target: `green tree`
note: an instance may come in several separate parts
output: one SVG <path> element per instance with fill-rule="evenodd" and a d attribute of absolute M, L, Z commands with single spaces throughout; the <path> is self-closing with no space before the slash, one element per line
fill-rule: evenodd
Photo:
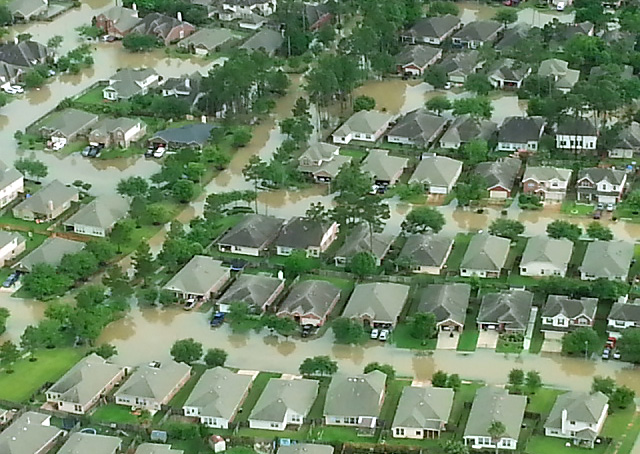
<path fill-rule="evenodd" d="M 598 222 L 594 221 L 594 222 L 589 223 L 586 230 L 587 236 L 596 240 L 609 241 L 613 240 L 613 234 L 610 228 L 607 227 Z"/>
<path fill-rule="evenodd" d="M 38 71 L 32 70 L 27 72 L 24 78 L 24 84 L 26 88 L 36 88 L 40 87 L 45 84 L 46 79 Z"/>
<path fill-rule="evenodd" d="M 479 119 L 479 118 L 490 119 L 493 112 L 493 107 L 491 101 L 485 97 L 476 97 L 474 98 L 464 98 L 456 99 L 453 103 L 453 115 L 458 116 L 468 114 L 474 118 Z"/>
<path fill-rule="evenodd" d="M 26 274 L 22 279 L 22 287 L 27 294 L 34 298 L 42 300 L 55 296 L 61 296 L 70 288 L 73 283 L 72 279 L 68 276 L 58 272 L 52 265 L 41 263 L 35 265 L 32 269 L 30 273 Z"/>
<path fill-rule="evenodd" d="M 454 391 L 458 391 L 460 388 L 462 384 L 462 382 L 458 374 L 450 374 L 447 381 L 447 386 L 448 388 L 452 388 Z"/>
<path fill-rule="evenodd" d="M 0 364 L 6 367 L 8 365 L 12 364 L 20 358 L 20 353 L 17 346 L 13 342 L 9 341 L 5 341 L 0 347 Z"/>
<path fill-rule="evenodd" d="M 224 350 L 220 348 L 211 348 L 213 349 L 208 349 L 204 357 L 204 361 L 207 366 L 211 368 L 216 367 L 223 367 L 225 364 L 228 357 L 228 353 Z"/>
<path fill-rule="evenodd" d="M 435 371 L 431 378 L 432 386 L 442 388 L 447 387 L 448 378 L 448 374 L 441 370 Z"/>
<path fill-rule="evenodd" d="M 132 261 L 136 273 L 135 276 L 139 279 L 146 279 L 153 274 L 156 268 L 148 243 L 145 241 L 141 241 L 137 247 L 134 253 Z"/>
<path fill-rule="evenodd" d="M 525 381 L 525 386 L 531 394 L 535 394 L 536 391 L 541 388 L 542 384 L 542 380 L 539 372 L 533 370 L 526 372 Z"/>
<path fill-rule="evenodd" d="M 48 40 L 46 44 L 47 48 L 54 50 L 54 51 L 58 49 L 61 45 L 64 39 L 63 36 L 57 35 L 55 35 Z"/>
<path fill-rule="evenodd" d="M 150 187 L 148 182 L 145 178 L 138 176 L 133 176 L 126 178 L 122 179 L 118 182 L 116 190 L 119 194 L 123 196 L 134 197 L 145 197 L 148 195 Z"/>
<path fill-rule="evenodd" d="M 616 384 L 614 379 L 610 377 L 594 376 L 592 382 L 591 393 L 601 392 L 608 396 L 612 396 L 616 388 Z"/>
<path fill-rule="evenodd" d="M 376 264 L 376 260 L 372 254 L 365 251 L 361 251 L 354 255 L 349 263 L 349 270 L 359 278 L 362 278 L 366 276 L 373 275 L 376 271 L 377 267 Z"/>
<path fill-rule="evenodd" d="M 517 10 L 513 8 L 501 8 L 494 14 L 494 20 L 502 23 L 506 25 L 516 22 L 518 17 L 517 14 Z"/>
<path fill-rule="evenodd" d="M 73 254 L 65 254 L 62 258 L 58 267 L 58 272 L 66 275 L 75 281 L 86 279 L 98 271 L 99 267 L 98 261 L 94 255 L 86 251 L 81 251 Z"/>
<path fill-rule="evenodd" d="M 445 219 L 442 213 L 435 208 L 424 206 L 412 209 L 401 224 L 401 227 L 403 231 L 410 234 L 431 232 L 436 233 L 441 231 L 445 224 Z"/>
<path fill-rule="evenodd" d="M 525 381 L 525 374 L 522 369 L 514 368 L 509 372 L 508 377 L 508 382 L 511 387 L 511 389 L 517 391 L 521 388 Z"/>
<path fill-rule="evenodd" d="M 285 274 L 288 278 L 292 278 L 310 271 L 315 267 L 315 263 L 313 259 L 306 256 L 306 251 L 300 250 L 294 250 L 289 256 L 284 259 L 283 263 Z"/>
<path fill-rule="evenodd" d="M 8 26 L 12 24 L 13 22 L 13 17 L 11 12 L 7 6 L 6 5 L 2 5 L 1 7 L 0 5 L 0 25 L 4 26 Z"/>
<path fill-rule="evenodd" d="M 456 187 L 455 192 L 458 203 L 461 206 L 469 206 L 471 202 L 483 199 L 487 194 L 487 185 L 485 179 L 479 175 L 474 173 L 467 177 L 464 181 L 459 182 Z"/>
<path fill-rule="evenodd" d="M 299 367 L 300 374 L 307 376 L 330 376 L 335 374 L 338 370 L 337 361 L 331 360 L 329 356 L 323 355 L 325 356 L 318 356 L 306 358 Z"/>
<path fill-rule="evenodd" d="M 155 225 L 159 225 L 167 223 L 171 219 L 172 215 L 171 211 L 168 207 L 161 203 L 153 203 L 146 206 L 146 214 L 151 222 L 151 223 Z"/>
<path fill-rule="evenodd" d="M 578 241 L 582 233 L 582 229 L 577 225 L 571 223 L 567 221 L 559 220 L 555 220 L 548 224 L 546 230 L 549 237 L 557 239 L 566 238 L 574 242 Z"/>
<path fill-rule="evenodd" d="M 434 338 L 437 332 L 436 321 L 435 315 L 430 312 L 420 312 L 415 314 L 410 322 L 410 330 L 412 337 L 420 340 L 424 344 L 428 340 Z"/>
<path fill-rule="evenodd" d="M 121 219 L 115 223 L 110 233 L 110 241 L 117 246 L 118 253 L 120 253 L 122 247 L 131 242 L 136 226 L 134 221 L 131 219 Z"/>
<path fill-rule="evenodd" d="M 271 314 L 269 315 L 265 315 L 261 318 L 265 326 L 281 335 L 285 336 L 289 336 L 293 334 L 298 330 L 299 326 L 297 322 L 291 318 L 287 317 L 279 317 L 276 315 Z"/>
<path fill-rule="evenodd" d="M 520 235 L 524 233 L 525 229 L 524 225 L 520 222 L 516 220 L 512 219 L 502 218 L 498 218 L 491 223 L 489 227 L 489 233 L 497 236 L 507 238 L 513 241 L 517 239 Z"/>
<path fill-rule="evenodd" d="M 100 265 L 106 265 L 108 261 L 115 257 L 117 250 L 116 246 L 111 243 L 105 239 L 96 239 L 88 242 L 85 247 L 85 250 L 93 255 L 97 260 Z"/>
<path fill-rule="evenodd" d="M 445 86 L 448 81 L 448 75 L 446 71 L 441 65 L 435 65 L 428 68 L 425 72 L 424 78 L 425 82 L 437 89 L 441 89 L 445 87 Z"/>
<path fill-rule="evenodd" d="M 102 280 L 102 283 L 109 288 L 112 296 L 116 298 L 126 298 L 134 293 L 127 275 L 123 271 L 119 265 L 115 264 L 107 269 L 106 273 Z"/>
<path fill-rule="evenodd" d="M 447 97 L 442 95 L 438 95 L 431 98 L 425 103 L 425 108 L 430 111 L 436 113 L 436 115 L 440 116 L 442 112 L 452 109 L 452 105 L 450 101 Z"/>
<path fill-rule="evenodd" d="M 469 454 L 470 452 L 469 447 L 462 442 L 463 441 L 449 439 L 445 442 L 443 446 L 443 451 L 444 449 L 445 454 Z"/>
<path fill-rule="evenodd" d="M 62 325 L 58 320 L 44 319 L 35 326 L 33 325 L 28 325 L 21 337 L 21 347 L 28 351 L 33 351 L 42 348 L 54 348 L 64 345 L 65 339 L 62 333 Z"/>
<path fill-rule="evenodd" d="M 0 308 L 0 335 L 4 333 L 6 330 L 6 324 L 8 319 L 10 315 L 10 313 L 8 309 L 1 307 Z"/>
<path fill-rule="evenodd" d="M 177 340 L 171 348 L 170 353 L 173 358 L 176 362 L 183 362 L 189 364 L 191 364 L 201 359 L 203 352 L 202 344 L 196 341 L 192 338 Z"/>
<path fill-rule="evenodd" d="M 362 323 L 358 322 L 358 321 L 346 318 L 337 318 L 332 324 L 332 328 L 336 342 L 342 344 L 360 344 L 365 338 L 365 332 Z"/>
<path fill-rule="evenodd" d="M 489 147 L 486 141 L 482 139 L 474 139 L 469 142 L 463 145 L 462 150 L 464 157 L 465 164 L 472 166 L 477 164 L 488 160 L 488 155 Z"/>
<path fill-rule="evenodd" d="M 377 362 L 373 362 L 367 364 L 364 368 L 363 373 L 366 374 L 375 370 L 383 372 L 387 377 L 386 381 L 388 382 L 395 379 L 396 375 L 396 372 L 392 365 L 386 364 L 382 364 Z"/>
<path fill-rule="evenodd" d="M 498 444 L 500 440 L 505 433 L 506 429 L 505 425 L 501 421 L 493 420 L 487 430 L 487 432 L 492 439 L 492 441 L 496 446 L 496 453 L 498 453 Z"/>
<path fill-rule="evenodd" d="M 46 177 L 48 174 L 48 169 L 46 165 L 42 162 L 36 159 L 32 158 L 20 158 L 14 162 L 14 167 L 28 178 L 30 177 L 39 180 Z"/>
<path fill-rule="evenodd" d="M 467 78 L 464 84 L 465 90 L 472 92 L 476 94 L 485 96 L 489 94 L 493 87 L 485 74 L 477 73 L 471 73 Z"/>
<path fill-rule="evenodd" d="M 161 47 L 162 44 L 158 38 L 152 35 L 148 35 L 139 33 L 132 33 L 125 36 L 122 41 L 122 46 L 130 52 L 146 52 L 151 50 L 155 48 Z"/>
<path fill-rule="evenodd" d="M 174 183 L 171 189 L 173 197 L 180 203 L 187 203 L 195 197 L 196 193 L 196 186 L 194 182 L 188 179 L 184 179 L 178 181 Z"/>
<path fill-rule="evenodd" d="M 362 110 L 372 110 L 376 107 L 376 102 L 374 98 L 364 95 L 362 95 L 355 98 L 353 102 L 353 109 L 355 113 Z"/>
<path fill-rule="evenodd" d="M 624 205 L 635 211 L 640 211 L 640 189 L 635 189 L 637 190 L 634 190 L 629 193 L 624 201 Z"/>
<path fill-rule="evenodd" d="M 620 338 L 617 343 L 617 347 L 623 360 L 631 362 L 636 364 L 640 363 L 640 330 L 633 328 L 628 328 L 623 330 Z"/>
<path fill-rule="evenodd" d="M 600 349 L 600 341 L 597 333 L 592 327 L 582 327 L 564 335 L 562 341 L 562 353 L 570 355 L 576 355 L 580 354 L 590 356 L 595 353 Z"/>
<path fill-rule="evenodd" d="M 252 138 L 252 134 L 250 130 L 246 128 L 237 128 L 232 132 L 232 137 L 231 146 L 234 148 L 240 148 L 246 146 L 250 142 Z"/>
<path fill-rule="evenodd" d="M 616 389 L 610 397 L 610 401 L 609 402 L 612 407 L 619 409 L 625 409 L 633 405 L 635 397 L 635 391 L 625 386 L 621 386 L 616 388 Z"/>

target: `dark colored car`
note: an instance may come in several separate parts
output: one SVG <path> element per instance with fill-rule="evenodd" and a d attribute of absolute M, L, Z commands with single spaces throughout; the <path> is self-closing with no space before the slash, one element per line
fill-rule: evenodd
<path fill-rule="evenodd" d="M 218 312 L 213 315 L 213 316 L 210 322 L 210 326 L 213 327 L 217 327 L 221 326 L 224 321 L 225 315 L 226 314 L 222 312 Z"/>
<path fill-rule="evenodd" d="M 600 219 L 602 215 L 602 210 L 595 210 L 593 213 L 593 219 Z"/>
<path fill-rule="evenodd" d="M 8 288 L 12 286 L 18 281 L 20 276 L 20 271 L 16 271 L 9 275 L 3 283 L 3 287 Z"/>

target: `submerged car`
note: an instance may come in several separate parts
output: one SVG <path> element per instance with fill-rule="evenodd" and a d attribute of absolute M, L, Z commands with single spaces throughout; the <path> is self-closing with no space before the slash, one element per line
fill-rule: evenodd
<path fill-rule="evenodd" d="M 218 312 L 213 315 L 213 316 L 210 322 L 210 326 L 212 327 L 216 327 L 220 326 L 224 322 L 225 314 L 224 312 Z"/>

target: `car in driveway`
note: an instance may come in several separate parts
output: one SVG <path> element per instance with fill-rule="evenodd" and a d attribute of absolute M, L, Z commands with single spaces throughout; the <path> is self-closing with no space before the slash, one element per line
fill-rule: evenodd
<path fill-rule="evenodd" d="M 610 354 L 611 350 L 609 348 L 605 348 L 603 351 L 602 355 L 602 359 L 604 360 L 608 360 L 610 358 Z"/>
<path fill-rule="evenodd" d="M 595 220 L 601 219 L 602 215 L 602 210 L 598 209 L 593 212 L 593 219 L 597 219 Z"/>
<path fill-rule="evenodd" d="M 615 208 L 615 205 L 613 203 L 609 203 L 606 208 L 608 212 L 613 212 Z"/>
<path fill-rule="evenodd" d="M 371 330 L 370 337 L 372 339 L 377 339 L 379 335 L 380 332 L 379 329 L 375 328 Z"/>
<path fill-rule="evenodd" d="M 160 145 L 153 153 L 153 157 L 155 158 L 159 158 L 163 157 L 166 151 L 166 148 L 161 146 Z"/>
<path fill-rule="evenodd" d="M 379 340 L 384 342 L 388 340 L 390 333 L 391 332 L 387 329 L 382 329 L 384 330 L 381 330 L 378 338 Z"/>
<path fill-rule="evenodd" d="M 15 271 L 9 275 L 5 280 L 2 285 L 4 286 L 2 287 L 8 288 L 14 285 L 18 282 L 21 273 L 19 271 Z"/>
<path fill-rule="evenodd" d="M 213 327 L 212 328 L 221 326 L 224 321 L 225 316 L 225 312 L 216 312 L 210 321 L 210 327 Z"/>
<path fill-rule="evenodd" d="M 183 308 L 185 309 L 183 310 L 191 310 L 195 307 L 196 303 L 196 299 L 194 298 L 190 298 L 186 300 Z"/>

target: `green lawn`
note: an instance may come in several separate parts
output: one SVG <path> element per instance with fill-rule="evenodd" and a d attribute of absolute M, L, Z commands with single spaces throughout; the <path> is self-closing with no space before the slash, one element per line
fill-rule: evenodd
<path fill-rule="evenodd" d="M 260 396 L 264 390 L 268 382 L 272 378 L 279 378 L 282 374 L 266 372 L 260 372 L 253 382 L 250 390 L 242 406 L 242 411 L 237 414 L 236 421 L 239 423 L 248 421 L 249 416 Z"/>
<path fill-rule="evenodd" d="M 362 437 L 358 436 L 356 428 L 336 426 L 320 426 L 314 429 L 310 433 L 310 440 L 322 442 L 338 442 L 342 443 L 346 442 L 361 443 L 374 440 L 370 437 Z"/>
<path fill-rule="evenodd" d="M 574 244 L 573 251 L 570 260 L 568 268 L 567 277 L 575 276 L 579 276 L 578 268 L 582 263 L 586 250 L 588 242 L 583 241 L 579 241 Z"/>
<path fill-rule="evenodd" d="M 401 323 L 396 326 L 391 335 L 390 341 L 395 344 L 395 347 L 416 350 L 435 350 L 437 343 L 437 338 L 429 339 L 424 342 L 411 336 L 411 327 L 406 323 Z"/>
<path fill-rule="evenodd" d="M 381 408 L 380 419 L 383 421 L 387 421 L 390 425 L 393 420 L 398 403 L 404 388 L 411 385 L 411 380 L 405 379 L 395 379 L 387 382 L 386 393 L 382 409 Z"/>
<path fill-rule="evenodd" d="M 452 408 L 449 420 L 449 424 L 453 427 L 458 435 L 462 434 L 464 430 L 470 409 L 465 407 L 465 403 L 469 404 L 473 402 L 477 390 L 485 385 L 477 382 L 472 382 L 470 383 L 464 383 L 455 394 Z"/>
<path fill-rule="evenodd" d="M 464 233 L 458 233 L 455 237 L 454 245 L 452 251 L 447 260 L 446 265 L 447 270 L 451 271 L 458 272 L 461 263 L 470 241 L 473 235 Z"/>
<path fill-rule="evenodd" d="M 603 454 L 606 450 L 606 446 L 598 445 L 593 449 L 580 448 L 572 446 L 568 447 L 565 446 L 567 440 L 539 435 L 535 435 L 530 438 L 526 446 L 525 451 L 528 454 Z"/>
<path fill-rule="evenodd" d="M 495 353 L 509 353 L 518 354 L 522 353 L 523 349 L 523 342 L 514 342 L 506 341 L 501 336 L 498 340 L 498 343 L 495 349 Z"/>
<path fill-rule="evenodd" d="M 617 454 L 630 454 L 634 446 L 636 440 L 640 435 L 640 417 L 637 412 L 631 419 L 628 414 L 631 410 L 626 410 L 610 416 L 614 416 L 614 424 L 621 424 L 626 428 L 625 433 L 615 440 L 614 442 L 617 446 Z M 622 419 L 626 417 L 628 422 L 626 422 Z M 605 423 L 605 433 L 607 429 L 607 427 Z M 616 421 L 617 417 L 621 420 Z M 621 413 L 626 413 L 626 415 L 620 414 Z"/>
<path fill-rule="evenodd" d="M 566 200 L 562 205 L 561 209 L 562 213 L 567 214 L 574 216 L 588 216 L 592 214 L 594 210 L 594 206 L 589 204 L 579 204 L 574 201 L 570 201 Z"/>
<path fill-rule="evenodd" d="M 527 243 L 528 239 L 523 237 L 519 237 L 512 246 L 509 251 L 507 259 L 505 263 L 505 269 L 510 270 L 517 272 L 519 271 L 518 265 L 522 256 Z"/>
<path fill-rule="evenodd" d="M 97 422 L 110 423 L 137 424 L 140 422 L 139 416 L 133 414 L 129 406 L 119 405 L 113 403 L 101 406 L 91 415 L 91 419 Z"/>
<path fill-rule="evenodd" d="M 632 266 L 630 270 L 629 277 L 631 278 L 640 274 L 640 244 L 636 244 L 634 247 L 634 256 L 635 262 Z"/>
<path fill-rule="evenodd" d="M 6 213 L 0 217 L 0 227 L 6 230 L 14 229 L 15 230 L 29 232 L 29 231 L 41 233 L 45 234 L 47 228 L 51 226 L 51 223 L 43 223 L 37 224 L 32 221 L 28 221 L 16 218 L 10 213 Z"/>
<path fill-rule="evenodd" d="M 353 161 L 357 163 L 362 161 L 367 154 L 367 152 L 363 150 L 341 148 L 339 154 L 342 155 L 347 156 L 351 156 L 353 160 Z"/>
<path fill-rule="evenodd" d="M 467 315 L 465 320 L 464 329 L 460 337 L 457 348 L 458 351 L 474 351 L 476 350 L 479 333 L 477 329 L 476 319 L 478 314 L 479 308 L 479 304 L 470 304 L 468 308 Z"/>
<path fill-rule="evenodd" d="M 309 412 L 308 417 L 309 420 L 318 420 L 323 418 L 323 413 L 327 390 L 331 381 L 331 377 L 318 377 L 320 378 L 313 377 L 319 381 L 319 386 L 318 395 L 316 399 Z"/>
<path fill-rule="evenodd" d="M 540 330 L 542 321 L 542 317 L 537 317 L 534 328 L 529 350 L 530 353 L 536 354 L 540 353 L 542 346 L 544 342 L 544 334 Z"/>
<path fill-rule="evenodd" d="M 22 402 L 27 400 L 46 383 L 54 383 L 76 363 L 80 360 L 84 353 L 82 349 L 62 348 L 60 349 L 45 349 L 34 352 L 33 357 L 38 359 L 32 362 L 27 359 L 19 359 L 12 367 L 13 373 L 9 374 L 5 371 L 0 372 L 0 399 L 18 402 Z"/>
<path fill-rule="evenodd" d="M 205 365 L 201 364 L 196 364 L 192 366 L 193 374 L 189 380 L 172 399 L 169 404 L 172 408 L 176 408 L 178 409 L 182 408 L 187 399 L 193 390 L 198 381 L 202 375 L 207 369 Z"/>
<path fill-rule="evenodd" d="M 103 96 L 103 86 L 97 86 L 88 91 L 75 100 L 74 102 L 81 104 L 92 105 L 99 105 L 110 101 L 105 100 Z"/>
<path fill-rule="evenodd" d="M 558 395 L 562 394 L 566 391 L 550 388 L 543 388 L 538 389 L 535 394 L 529 396 L 530 401 L 527 406 L 526 411 L 540 414 L 544 420 L 551 410 Z"/>

